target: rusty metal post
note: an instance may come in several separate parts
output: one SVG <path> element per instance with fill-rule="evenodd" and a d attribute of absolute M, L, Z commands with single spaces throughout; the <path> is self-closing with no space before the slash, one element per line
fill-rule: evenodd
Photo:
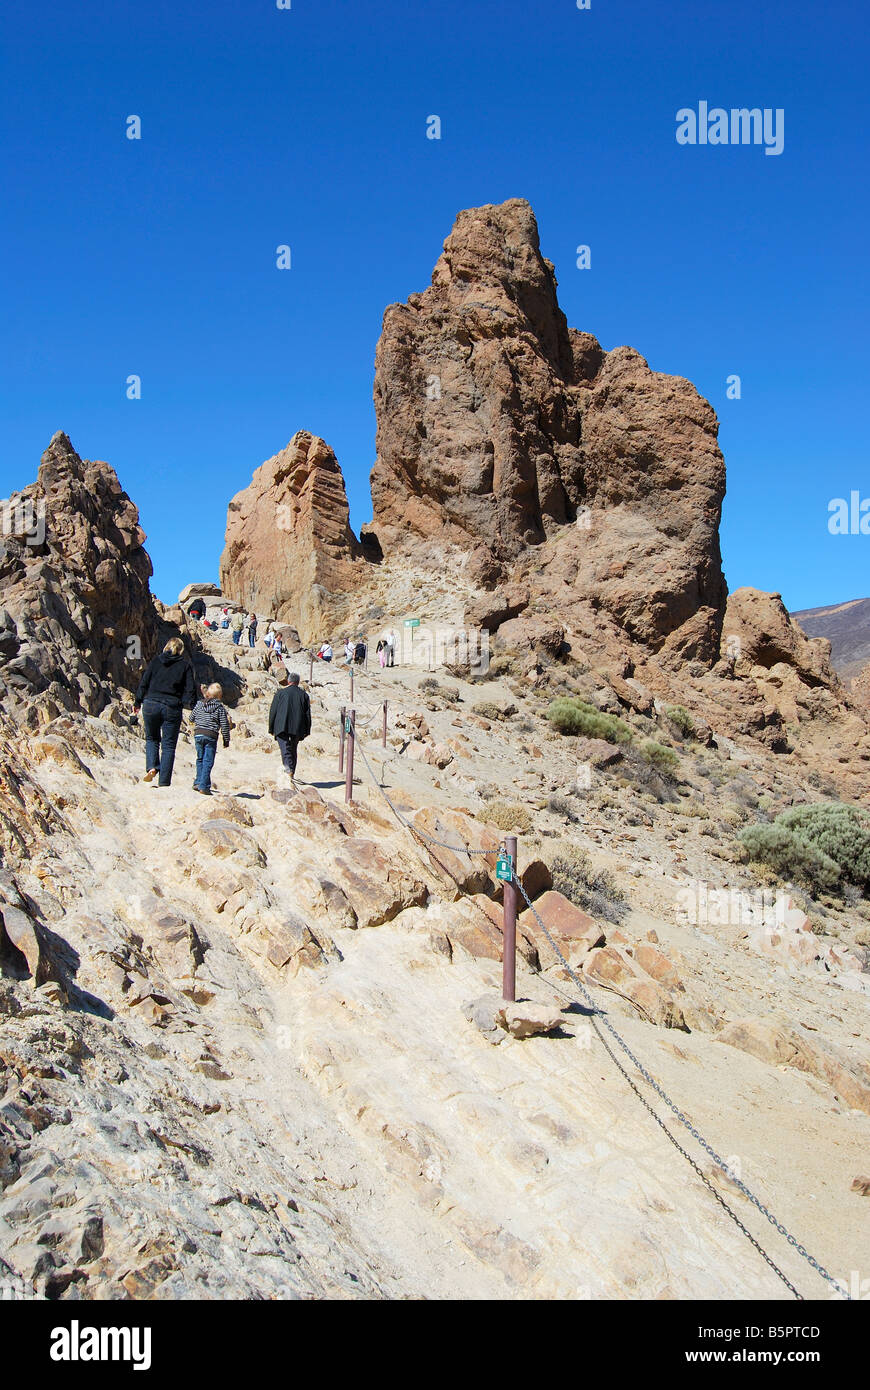
<path fill-rule="evenodd" d="M 340 721 L 339 756 L 339 765 L 338 770 L 340 774 L 344 771 L 345 735 L 345 722 L 346 706 L 341 706 L 339 711 Z"/>
<path fill-rule="evenodd" d="M 517 910 L 517 890 L 512 879 L 504 882 L 503 889 L 503 999 L 513 1002 L 516 998 L 516 932 Z M 517 861 L 517 840 L 515 836 L 505 836 L 505 851 L 511 858 L 512 871 L 516 873 Z"/>
<path fill-rule="evenodd" d="M 387 700 L 383 700 L 383 718 L 382 741 L 382 745 L 385 749 L 387 745 L 387 712 L 388 704 Z"/>
<path fill-rule="evenodd" d="M 352 664 L 349 671 L 350 677 L 350 701 L 352 706 L 354 699 L 354 668 Z"/>
<path fill-rule="evenodd" d="M 355 741 L 355 711 L 352 707 L 348 712 L 350 729 L 347 735 L 347 750 L 345 796 L 345 802 L 352 802 L 353 798 L 354 747 Z"/>

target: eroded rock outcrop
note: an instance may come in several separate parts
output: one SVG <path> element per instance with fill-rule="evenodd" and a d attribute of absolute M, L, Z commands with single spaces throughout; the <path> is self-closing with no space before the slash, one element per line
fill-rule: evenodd
<path fill-rule="evenodd" d="M 334 453 L 322 439 L 305 431 L 297 431 L 285 449 L 256 469 L 249 487 L 235 496 L 229 505 L 224 553 L 220 563 L 220 584 L 224 596 L 292 625 L 306 643 L 321 637 L 343 616 L 357 581 L 356 566 L 364 564 L 361 548 L 350 527 L 348 506 L 343 477 Z"/>
<path fill-rule="evenodd" d="M 686 626 L 692 656 L 715 660 L 725 596 L 717 532 L 726 479 L 714 411 L 687 380 L 652 372 L 640 354 L 625 346 L 606 353 L 591 335 L 570 330 L 558 304 L 553 266 L 541 256 L 534 213 L 523 199 L 461 212 L 434 270 L 431 288 L 387 309 L 376 357 L 377 460 L 372 473 L 374 528 L 384 549 L 435 537 L 466 552 L 466 574 L 488 589 L 511 573 L 531 569 L 532 593 L 569 618 L 577 608 L 603 613 L 634 639 L 655 650 Z M 528 552 L 556 535 L 559 542 L 531 562 Z"/>
<path fill-rule="evenodd" d="M 10 516 L 23 524 L 6 526 L 0 550 L 0 695 L 7 710 L 18 711 L 35 696 L 49 699 L 56 707 L 98 713 L 110 699 L 112 685 L 130 687 L 156 648 L 158 623 L 148 583 L 152 572 L 137 511 L 108 462 L 81 460 L 65 433 L 57 432 L 42 457 L 36 482 L 11 499 Z"/>

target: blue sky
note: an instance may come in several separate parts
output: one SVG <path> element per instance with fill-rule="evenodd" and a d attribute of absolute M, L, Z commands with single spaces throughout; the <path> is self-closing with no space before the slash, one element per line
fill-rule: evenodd
<path fill-rule="evenodd" d="M 30 481 L 52 432 L 64 428 L 82 456 L 109 459 L 140 509 L 160 598 L 171 599 L 188 580 L 216 578 L 228 500 L 301 427 L 324 436 L 343 464 L 355 528 L 371 517 L 368 476 L 374 458 L 373 357 L 385 305 L 424 288 L 458 209 L 522 195 L 532 202 L 569 324 L 595 334 L 607 349 L 628 342 L 657 370 L 688 376 L 716 408 L 729 476 L 721 538 L 728 584 L 779 590 L 792 609 L 866 595 L 869 536 L 829 536 L 828 501 L 856 489 L 870 496 L 865 414 L 867 349 L 866 19 L 853 2 L 797 5 L 791 0 L 595 0 L 585 12 L 572 0 L 371 0 L 293 0 L 289 11 L 268 0 L 7 1 L 2 17 L 4 162 L 1 497 Z M 699 103 L 785 109 L 784 152 L 772 157 L 756 146 L 678 146 L 675 113 Z M 276 270 L 276 246 L 292 246 L 292 270 Z M 142 117 L 142 140 L 125 138 L 127 115 Z M 576 269 L 575 247 L 591 245 L 592 269 Z M 741 376 L 742 399 L 726 400 L 726 377 Z M 441 116 L 442 140 L 426 139 L 428 115 Z M 141 376 L 142 400 L 126 400 L 125 381 Z"/>

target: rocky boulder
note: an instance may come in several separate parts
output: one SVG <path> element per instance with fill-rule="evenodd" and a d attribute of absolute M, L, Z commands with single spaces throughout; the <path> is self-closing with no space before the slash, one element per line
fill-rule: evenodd
<path fill-rule="evenodd" d="M 752 668 L 761 668 L 759 674 L 775 671 L 779 667 L 794 673 L 805 685 L 833 687 L 839 684 L 831 662 L 831 643 L 825 638 L 809 638 L 790 616 L 779 595 L 745 587 L 735 591 L 728 596 L 723 632 L 723 654 L 733 658 L 737 672 L 751 673 Z"/>
<path fill-rule="evenodd" d="M 51 691 L 56 707 L 98 713 L 111 698 L 111 684 L 134 688 L 144 663 L 155 653 L 159 626 L 148 584 L 152 571 L 138 512 L 107 462 L 82 460 L 65 434 L 57 432 L 42 457 L 36 482 L 11 499 L 12 515 L 24 523 L 5 538 L 0 551 L 0 588 L 4 597 L 0 619 L 0 700 L 17 718 L 33 696 Z"/>
<path fill-rule="evenodd" d="M 304 643 L 315 642 L 346 615 L 348 595 L 359 585 L 358 570 L 365 567 L 360 545 L 351 530 L 344 480 L 335 455 L 322 439 L 299 430 L 284 449 L 257 469 L 248 488 L 236 495 L 229 504 L 224 551 L 220 563 L 221 593 L 262 615 L 290 624 Z"/>

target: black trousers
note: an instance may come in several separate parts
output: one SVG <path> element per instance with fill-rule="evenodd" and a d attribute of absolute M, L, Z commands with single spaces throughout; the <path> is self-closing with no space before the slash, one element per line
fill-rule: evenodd
<path fill-rule="evenodd" d="M 159 767 L 158 785 L 167 786 L 171 784 L 177 743 L 182 721 L 182 711 L 180 706 L 160 698 L 146 697 L 143 703 L 142 711 L 146 740 L 146 770 Z"/>
<path fill-rule="evenodd" d="M 294 775 L 296 770 L 299 736 L 293 735 L 286 736 L 279 734 L 275 734 L 281 755 L 284 768 Z"/>

